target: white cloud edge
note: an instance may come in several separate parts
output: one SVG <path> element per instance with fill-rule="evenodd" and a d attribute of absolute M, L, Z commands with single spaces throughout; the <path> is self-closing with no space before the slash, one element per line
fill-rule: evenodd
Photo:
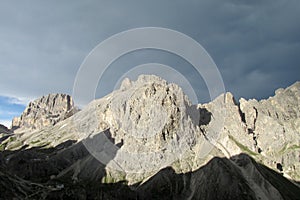
<path fill-rule="evenodd" d="M 22 105 L 27 106 L 28 104 L 31 100 L 31 98 L 24 97 L 20 97 L 8 96 L 9 98 L 8 103 L 11 104 Z"/>
<path fill-rule="evenodd" d="M 27 106 L 29 103 L 31 101 L 36 98 L 34 97 L 25 97 L 23 96 L 19 97 L 15 95 L 9 94 L 1 94 L 0 92 L 0 96 L 8 98 L 7 99 L 7 104 L 11 104 L 20 105 Z"/>
<path fill-rule="evenodd" d="M 12 121 L 10 120 L 0 120 L 0 124 L 1 124 L 7 127 L 7 128 L 11 128 Z"/>

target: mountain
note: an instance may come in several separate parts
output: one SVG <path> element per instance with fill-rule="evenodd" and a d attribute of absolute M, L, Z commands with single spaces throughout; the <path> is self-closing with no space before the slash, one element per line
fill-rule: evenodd
<path fill-rule="evenodd" d="M 0 125 L 0 142 L 4 141 L 5 140 L 9 137 L 10 137 L 11 133 L 12 135 L 12 130 L 11 130 L 5 126 L 1 124 Z"/>
<path fill-rule="evenodd" d="M 42 129 L 47 126 L 52 126 L 61 121 L 69 117 L 74 114 L 77 110 L 74 105 L 71 95 L 61 94 L 49 94 L 33 101 L 29 103 L 20 117 L 15 117 L 12 121 L 12 129 L 16 130 L 17 129 Z"/>
<path fill-rule="evenodd" d="M 300 179 L 299 151 L 300 147 L 300 81 L 287 88 L 277 90 L 275 96 L 262 101 L 241 99 L 237 102 L 231 93 L 223 94 L 208 104 L 192 105 L 180 87 L 155 76 L 142 75 L 135 81 L 125 79 L 119 89 L 104 97 L 93 101 L 80 111 L 75 111 L 74 103 L 67 103 L 71 97 L 60 95 L 62 100 L 44 97 L 29 104 L 21 116 L 13 134 L 1 141 L 0 168 L 1 198 L 6 199 L 10 197 L 36 199 L 297 199 L 300 195 L 298 183 Z"/>
<path fill-rule="evenodd" d="M 0 134 L 9 134 L 13 132 L 8 128 L 5 126 L 1 124 L 0 125 Z"/>

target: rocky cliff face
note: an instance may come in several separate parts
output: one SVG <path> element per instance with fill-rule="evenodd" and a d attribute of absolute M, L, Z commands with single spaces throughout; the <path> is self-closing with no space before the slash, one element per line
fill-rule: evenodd
<path fill-rule="evenodd" d="M 241 98 L 240 103 L 241 110 L 245 118 L 245 123 L 247 128 L 247 132 L 253 137 L 253 144 L 252 149 L 263 157 L 263 162 L 269 166 L 275 167 L 289 177 L 292 177 L 293 179 L 300 180 L 300 82 L 298 82 L 285 89 L 279 89 L 275 92 L 275 96 L 266 100 L 256 101 L 255 99 L 247 101 Z"/>
<path fill-rule="evenodd" d="M 61 121 L 73 115 L 76 111 L 73 101 L 71 96 L 64 94 L 49 94 L 33 101 L 29 103 L 29 104 L 24 111 L 20 117 L 15 117 L 12 122 L 12 130 L 21 129 L 42 129 L 48 126 L 52 126 Z"/>
<path fill-rule="evenodd" d="M 45 103 L 46 97 L 35 101 L 34 105 L 30 104 L 21 116 L 22 126 L 32 129 L 12 136 L 1 142 L 1 149 L 6 151 L 2 155 L 2 165 L 10 174 L 17 174 L 20 178 L 40 182 L 50 179 L 56 184 L 64 182 L 67 188 L 75 193 L 79 187 L 87 193 L 88 188 L 82 188 L 82 183 L 103 183 L 93 192 L 103 189 L 103 184 L 113 184 L 125 181 L 130 188 L 124 186 L 122 191 L 132 199 L 154 197 L 152 193 L 164 196 L 161 192 L 173 186 L 174 198 L 180 199 L 184 198 L 209 199 L 236 198 L 237 194 L 245 199 L 294 199 L 299 193 L 299 188 L 283 177 L 299 182 L 300 130 L 300 103 L 300 83 L 298 82 L 286 89 L 278 89 L 275 96 L 261 101 L 241 99 L 238 103 L 230 93 L 223 94 L 208 104 L 192 105 L 177 85 L 168 83 L 157 76 L 140 76 L 137 81 L 124 80 L 121 88 L 101 99 L 95 100 L 79 112 L 68 118 L 64 117 L 70 108 L 67 103 L 54 109 L 55 103 Z M 48 127 L 43 130 L 45 116 L 53 116 L 53 113 L 60 113 L 58 117 L 54 117 L 45 123 Z M 28 170 L 19 171 L 11 166 L 22 166 Z M 31 108 L 40 108 L 35 112 L 41 114 L 31 114 Z M 289 197 L 286 185 L 293 189 Z M 21 157 L 28 157 L 28 161 L 21 161 Z M 106 197 L 113 199 L 111 195 L 101 193 Z M 222 189 L 226 186 L 231 185 L 227 190 Z M 41 151 L 41 147 L 50 150 Z M 66 190 L 60 189 L 63 195 Z"/>
<path fill-rule="evenodd" d="M 195 140 L 202 141 L 206 141 L 200 132 L 198 126 L 194 124 L 192 118 L 198 116 L 188 110 L 192 110 L 192 106 L 187 98 L 176 84 L 170 84 L 158 77 L 152 76 L 140 76 L 136 82 L 124 81 L 120 89 L 100 100 L 96 100 L 89 105 L 84 112 L 80 113 L 73 118 L 81 137 L 90 137 L 108 129 L 115 143 L 107 141 L 107 145 L 116 150 L 116 154 L 103 156 L 101 154 L 94 155 L 102 162 L 104 162 L 113 175 L 117 170 L 127 174 L 128 181 L 134 183 L 154 173 L 163 167 L 168 166 L 179 159 L 183 154 L 188 154 L 196 144 Z M 96 151 L 94 146 L 90 144 L 85 144 L 90 152 Z M 89 113 L 93 119 L 89 119 L 81 120 Z M 88 130 L 84 127 L 89 126 Z"/>
<path fill-rule="evenodd" d="M 215 127 L 220 124 L 219 120 L 223 117 L 224 121 L 222 127 L 218 133 L 220 137 L 215 141 L 215 145 L 225 156 L 230 157 L 240 153 L 247 153 L 262 163 L 284 174 L 285 177 L 300 181 L 300 167 L 299 163 L 300 149 L 300 117 L 300 82 L 297 82 L 286 89 L 281 89 L 277 90 L 275 96 L 265 100 L 258 101 L 254 99 L 248 101 L 242 98 L 238 103 L 231 94 L 228 93 L 205 105 L 199 105 L 200 108 L 204 107 L 211 112 L 213 117 L 210 123 L 204 126 L 200 126 L 208 138 L 214 134 Z M 222 114 L 217 107 L 222 104 L 224 100 L 224 110 Z"/>

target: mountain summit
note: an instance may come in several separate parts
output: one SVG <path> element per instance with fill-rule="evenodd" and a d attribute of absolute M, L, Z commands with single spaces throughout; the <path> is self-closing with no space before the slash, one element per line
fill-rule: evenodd
<path fill-rule="evenodd" d="M 74 107 L 74 103 L 70 95 L 62 94 L 49 94 L 33 101 L 29 103 L 20 117 L 15 117 L 12 121 L 12 129 L 16 130 L 17 129 L 32 129 L 30 130 L 38 129 L 42 129 L 47 126 L 52 126 L 74 114 L 76 112 L 76 108 Z"/>
<path fill-rule="evenodd" d="M 57 95 L 56 101 L 63 102 L 62 107 L 48 102 L 53 96 L 44 97 L 29 104 L 21 117 L 16 130 L 1 141 L 0 168 L 1 166 L 0 182 L 1 186 L 9 184 L 18 189 L 14 190 L 6 186 L 0 192 L 3 197 L 13 196 L 21 198 L 47 199 L 51 198 L 102 199 L 222 199 L 297 199 L 300 195 L 300 190 L 296 183 L 300 180 L 299 152 L 300 148 L 300 83 L 298 82 L 287 88 L 277 90 L 275 96 L 262 101 L 241 99 L 237 102 L 231 93 L 222 94 L 211 102 L 206 104 L 192 105 L 180 87 L 153 75 L 142 75 L 135 81 L 125 79 L 119 89 L 104 97 L 93 101 L 80 111 L 76 113 L 70 96 Z M 36 187 L 39 192 L 34 193 Z M 34 117 L 31 113 L 37 113 Z"/>

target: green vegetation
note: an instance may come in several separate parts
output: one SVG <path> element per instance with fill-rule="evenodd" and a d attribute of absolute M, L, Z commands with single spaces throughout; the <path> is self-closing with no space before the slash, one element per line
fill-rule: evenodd
<path fill-rule="evenodd" d="M 120 173 L 116 175 L 113 175 L 113 176 L 109 173 L 105 175 L 102 179 L 102 183 L 108 184 L 111 183 L 116 183 L 122 181 L 126 181 L 126 174 L 124 173 Z"/>
<path fill-rule="evenodd" d="M 300 149 L 300 146 L 298 145 L 293 145 L 289 147 L 288 148 L 288 149 L 293 150 Z"/>
<path fill-rule="evenodd" d="M 9 138 L 2 142 L 4 143 L 0 144 L 0 151 L 4 151 L 6 147 L 7 146 L 8 146 L 10 142 L 12 142 L 16 141 L 17 138 L 13 136 L 10 136 Z"/>
<path fill-rule="evenodd" d="M 287 147 L 287 144 L 283 145 L 285 146 L 278 152 L 281 154 L 285 151 L 286 151 Z"/>
<path fill-rule="evenodd" d="M 45 142 L 47 141 L 39 143 L 40 148 L 41 147 L 45 147 L 51 144 L 51 142 Z"/>
<path fill-rule="evenodd" d="M 9 139 L 9 143 L 10 142 L 16 141 L 16 137 L 11 136 Z"/>
<path fill-rule="evenodd" d="M 281 154 L 285 153 L 286 151 L 300 149 L 300 146 L 298 145 L 287 146 L 289 145 L 287 144 L 283 145 L 285 146 L 278 152 Z"/>
<path fill-rule="evenodd" d="M 35 144 L 40 142 L 40 140 L 34 140 L 36 141 L 32 141 L 31 144 Z"/>
<path fill-rule="evenodd" d="M 250 155 L 254 156 L 258 156 L 259 154 L 250 150 L 249 148 L 244 145 L 240 143 L 231 135 L 229 135 L 229 139 L 230 139 L 244 152 L 249 154 Z"/>
<path fill-rule="evenodd" d="M 102 182 L 108 184 L 109 183 L 113 183 L 117 181 L 109 174 L 107 174 L 107 175 L 103 177 Z"/>
<path fill-rule="evenodd" d="M 18 141 L 14 142 L 13 144 L 9 144 L 9 149 L 14 149 L 19 148 L 23 146 L 22 142 Z"/>
<path fill-rule="evenodd" d="M 175 161 L 172 163 L 172 166 L 176 169 L 174 170 L 181 169 L 181 164 L 179 159 Z"/>
<path fill-rule="evenodd" d="M 0 145 L 0 151 L 4 151 L 6 146 L 8 145 L 5 143 L 4 143 Z"/>

